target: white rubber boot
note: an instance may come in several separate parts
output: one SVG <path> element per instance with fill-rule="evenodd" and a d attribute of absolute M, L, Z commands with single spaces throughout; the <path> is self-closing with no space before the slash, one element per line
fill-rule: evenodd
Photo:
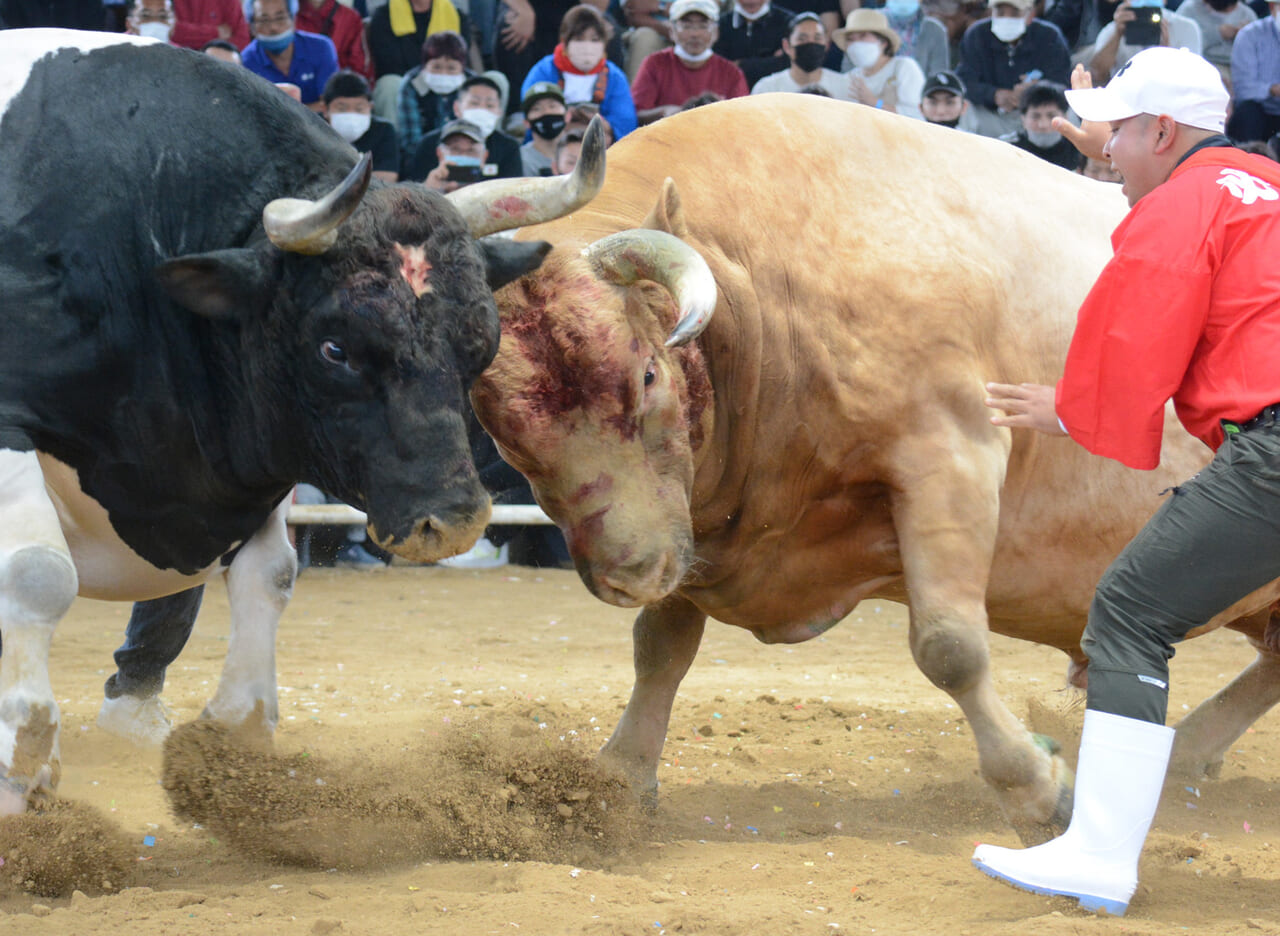
<path fill-rule="evenodd" d="M 1066 833 L 1044 844 L 1023 850 L 980 844 L 975 851 L 972 862 L 985 873 L 1033 893 L 1074 897 L 1086 911 L 1102 909 L 1115 916 L 1123 915 L 1136 888 L 1139 856 L 1158 804 L 1174 738 L 1174 730 L 1163 725 L 1086 709 L 1077 770 L 1072 818 Z"/>
<path fill-rule="evenodd" d="M 172 715 L 167 705 L 157 696 L 140 699 L 125 694 L 113 699 L 105 697 L 97 718 L 97 727 L 127 740 L 138 747 L 149 748 L 160 748 L 172 729 Z"/>

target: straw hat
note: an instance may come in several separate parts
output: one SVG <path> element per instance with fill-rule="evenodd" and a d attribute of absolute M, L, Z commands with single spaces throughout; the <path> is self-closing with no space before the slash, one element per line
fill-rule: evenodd
<path fill-rule="evenodd" d="M 897 33 L 891 28 L 884 13 L 877 9 L 859 8 L 849 14 L 844 28 L 835 30 L 831 37 L 840 50 L 846 50 L 849 44 L 848 34 L 859 32 L 869 32 L 883 37 L 889 44 L 888 54 L 893 57 L 901 46 L 901 40 Z"/>

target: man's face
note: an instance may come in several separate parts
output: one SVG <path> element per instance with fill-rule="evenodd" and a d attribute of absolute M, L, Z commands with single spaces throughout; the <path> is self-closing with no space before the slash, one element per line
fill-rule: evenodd
<path fill-rule="evenodd" d="M 958 120 L 964 111 L 964 99 L 958 94 L 945 90 L 935 90 L 928 95 L 921 101 L 921 112 L 927 121 L 933 123 L 948 123 Z"/>
<path fill-rule="evenodd" d="M 427 61 L 424 66 L 424 71 L 430 74 L 457 75 L 464 73 L 463 63 L 449 56 L 438 56 Z"/>
<path fill-rule="evenodd" d="M 815 43 L 826 44 L 827 40 L 825 29 L 819 21 L 805 20 L 798 24 L 785 42 L 784 47 L 786 54 L 794 60 L 793 50 L 796 46 Z"/>
<path fill-rule="evenodd" d="M 357 97 L 335 97 L 327 106 L 327 113 L 332 114 L 343 113 L 372 114 L 371 102 L 365 97 L 359 96 Z"/>
<path fill-rule="evenodd" d="M 765 0 L 738 0 L 740 6 L 748 15 L 753 15 L 763 7 Z"/>
<path fill-rule="evenodd" d="M 578 142 L 567 143 L 561 148 L 554 167 L 556 174 L 562 175 L 571 173 L 579 161 L 582 143 Z"/>
<path fill-rule="evenodd" d="M 1080 173 L 1086 177 L 1098 181 L 1114 183 L 1119 183 L 1123 181 L 1119 174 L 1113 170 L 1108 161 L 1089 158 Z"/>
<path fill-rule="evenodd" d="M 138 0 L 128 19 L 133 32 L 137 32 L 137 26 L 143 23 L 158 23 L 172 26 L 173 22 L 172 12 L 163 0 Z"/>
<path fill-rule="evenodd" d="M 713 44 L 718 34 L 718 25 L 703 14 L 694 12 L 687 14 L 673 23 L 675 41 L 686 53 L 692 56 L 699 55 Z"/>
<path fill-rule="evenodd" d="M 292 26 L 292 20 L 289 14 L 287 6 L 284 0 L 255 0 L 253 26 L 256 35 L 269 37 L 279 35 L 288 31 Z"/>
<path fill-rule="evenodd" d="M 460 117 L 466 110 L 475 109 L 487 110 L 501 118 L 502 113 L 500 96 L 496 90 L 484 84 L 477 84 L 469 87 L 460 95 L 455 103 L 456 115 Z"/>
<path fill-rule="evenodd" d="M 1158 119 L 1144 114 L 1120 121 L 1110 122 L 1111 133 L 1103 151 L 1104 157 L 1110 160 L 1112 169 L 1120 174 L 1124 182 L 1123 190 L 1131 207 L 1164 180 L 1162 169 L 1155 159 L 1155 150 L 1159 129 Z"/>
<path fill-rule="evenodd" d="M 1062 110 L 1054 103 L 1046 103 L 1029 108 L 1022 115 L 1023 128 L 1029 132 L 1046 133 L 1053 131 L 1052 120 L 1056 117 L 1061 117 L 1065 116 Z"/>
<path fill-rule="evenodd" d="M 526 113 L 526 120 L 531 121 L 545 115 L 566 115 L 566 105 L 553 97 L 543 97 L 533 102 Z"/>
<path fill-rule="evenodd" d="M 451 157 L 477 157 L 483 164 L 487 156 L 487 151 L 484 145 L 463 134 L 454 133 L 441 142 L 441 162 L 449 162 Z"/>

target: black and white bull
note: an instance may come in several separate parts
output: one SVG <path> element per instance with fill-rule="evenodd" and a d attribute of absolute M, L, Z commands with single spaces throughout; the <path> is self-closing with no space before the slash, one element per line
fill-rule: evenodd
<path fill-rule="evenodd" d="M 418 186 L 369 185 L 369 164 L 317 118 L 250 73 L 185 50 L 115 35 L 47 30 L 0 31 L 0 638 L 0 814 L 16 812 L 57 785 L 59 717 L 48 675 L 48 652 L 55 626 L 76 595 L 140 601 L 189 590 L 226 567 L 234 623 L 226 669 L 207 715 L 272 730 L 276 720 L 273 630 L 291 591 L 297 564 L 285 534 L 283 499 L 296 481 L 311 482 L 368 511 L 373 539 L 394 553 L 425 561 L 465 551 L 484 528 L 490 505 L 469 456 L 464 419 L 467 387 L 495 354 L 499 327 L 491 290 L 536 266 L 548 247 L 478 240 L 483 234 L 563 215 L 595 194 L 603 173 L 598 158 L 568 180 L 517 180 L 465 188 L 447 200 Z"/>

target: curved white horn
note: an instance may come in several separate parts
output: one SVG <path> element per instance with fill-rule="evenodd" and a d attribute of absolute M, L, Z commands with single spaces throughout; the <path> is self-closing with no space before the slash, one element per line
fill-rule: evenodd
<path fill-rule="evenodd" d="M 367 189 L 371 176 L 371 154 L 365 153 L 343 181 L 318 201 L 290 198 L 275 199 L 266 205 L 263 211 L 263 225 L 268 238 L 277 246 L 286 251 L 315 255 L 323 253 L 336 241 L 338 228 L 357 208 Z"/>
<path fill-rule="evenodd" d="M 678 304 L 679 319 L 665 342 L 667 347 L 683 345 L 700 335 L 710 321 L 717 302 L 716 282 L 710 268 L 700 254 L 682 240 L 666 232 L 648 229 L 631 229 L 604 237 L 581 251 L 604 279 L 619 285 L 629 285 L 641 279 L 652 280 L 667 288 Z"/>
<path fill-rule="evenodd" d="M 598 116 L 592 118 L 584 136 L 579 160 L 573 172 L 567 176 L 545 178 L 535 177 L 496 179 L 463 187 L 445 196 L 462 215 L 473 235 L 478 238 L 490 234 L 553 220 L 568 214 L 590 201 L 600 191 L 605 175 L 605 150 L 603 125 Z"/>

